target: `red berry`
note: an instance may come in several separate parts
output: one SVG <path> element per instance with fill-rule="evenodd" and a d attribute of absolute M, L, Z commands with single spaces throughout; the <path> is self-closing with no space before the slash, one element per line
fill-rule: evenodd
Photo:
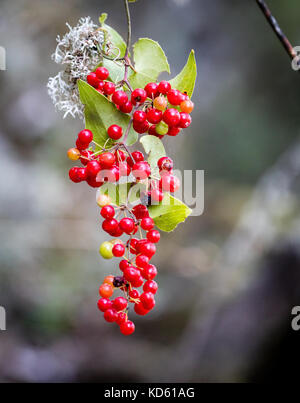
<path fill-rule="evenodd" d="M 98 85 L 97 90 L 98 92 L 103 93 L 104 89 L 105 83 L 104 81 L 100 81 Z"/>
<path fill-rule="evenodd" d="M 123 297 L 118 297 L 114 299 L 113 304 L 113 308 L 117 310 L 115 311 L 123 311 L 127 306 L 127 300 Z"/>
<path fill-rule="evenodd" d="M 166 192 L 168 192 L 175 193 L 180 187 L 180 180 L 176 177 L 172 175 L 163 175 L 159 183 L 160 189 L 161 189 Z"/>
<path fill-rule="evenodd" d="M 110 323 L 115 322 L 118 316 L 117 311 L 114 309 L 109 309 L 104 312 L 104 319 L 108 322 Z"/>
<path fill-rule="evenodd" d="M 135 326 L 133 322 L 131 321 L 126 321 L 120 325 L 120 330 L 123 335 L 128 336 L 134 333 L 135 329 Z"/>
<path fill-rule="evenodd" d="M 86 180 L 89 185 L 94 188 L 98 188 L 102 186 L 103 185 L 103 181 L 100 180 L 96 177 L 88 177 L 87 180 Z"/>
<path fill-rule="evenodd" d="M 107 310 L 112 308 L 112 303 L 109 299 L 105 298 L 101 298 L 100 300 L 99 298 L 98 305 L 98 309 L 103 312 L 107 311 Z"/>
<path fill-rule="evenodd" d="M 126 313 L 122 312 L 120 312 L 119 311 L 118 316 L 116 320 L 116 323 L 120 326 L 125 322 L 127 321 L 127 317 Z"/>
<path fill-rule="evenodd" d="M 168 94 L 168 93 L 171 89 L 171 85 L 170 83 L 166 81 L 162 81 L 159 85 L 158 88 L 158 92 L 164 95 Z"/>
<path fill-rule="evenodd" d="M 120 162 L 119 165 L 120 175 L 123 176 L 129 176 L 131 172 L 131 168 L 127 162 Z"/>
<path fill-rule="evenodd" d="M 152 218 L 148 217 L 149 218 L 143 218 L 141 221 L 141 228 L 146 231 L 150 231 L 151 230 L 154 228 L 154 222 Z"/>
<path fill-rule="evenodd" d="M 108 233 L 113 237 L 114 237 L 118 238 L 123 235 L 123 232 L 119 226 L 118 224 L 117 228 L 110 232 Z"/>
<path fill-rule="evenodd" d="M 148 178 L 151 174 L 151 168 L 149 164 L 145 161 L 142 161 L 135 164 L 132 169 L 132 173 L 137 180 L 144 180 Z"/>
<path fill-rule="evenodd" d="M 133 215 L 134 214 L 137 219 L 141 219 L 147 217 L 149 217 L 149 212 L 146 206 L 139 204 L 140 205 L 136 205 L 132 210 Z"/>
<path fill-rule="evenodd" d="M 145 121 L 142 123 L 136 122 L 138 121 L 133 121 L 133 127 L 136 132 L 140 134 L 142 134 L 146 133 L 149 129 L 150 126 L 148 122 L 146 121 Z"/>
<path fill-rule="evenodd" d="M 81 152 L 81 156 L 80 160 L 82 164 L 86 166 L 87 165 L 89 161 L 93 159 L 94 153 L 92 151 L 84 150 Z"/>
<path fill-rule="evenodd" d="M 150 195 L 151 198 L 151 202 L 155 204 L 155 203 L 159 203 L 160 202 L 164 199 L 164 195 L 162 191 L 158 189 L 152 189 Z"/>
<path fill-rule="evenodd" d="M 135 262 L 137 267 L 144 269 L 144 268 L 148 267 L 149 261 L 149 257 L 145 255 L 138 255 L 136 258 Z"/>
<path fill-rule="evenodd" d="M 152 230 L 147 233 L 147 238 L 150 242 L 154 243 L 154 244 L 159 242 L 160 240 L 160 235 L 159 231 L 155 230 Z"/>
<path fill-rule="evenodd" d="M 123 135 L 123 131 L 122 127 L 121 127 L 117 125 L 111 125 L 108 129 L 108 131 L 107 132 L 109 137 L 114 140 L 119 140 Z"/>
<path fill-rule="evenodd" d="M 86 167 L 87 175 L 89 177 L 93 177 L 94 179 L 99 172 L 100 172 L 101 168 L 99 162 L 95 161 L 89 161 Z"/>
<path fill-rule="evenodd" d="M 126 102 L 127 103 L 121 105 L 120 107 L 120 111 L 124 113 L 127 113 L 128 114 L 132 112 L 133 108 L 133 106 L 131 102 L 130 101 Z"/>
<path fill-rule="evenodd" d="M 139 110 L 137 111 L 135 111 L 133 115 L 133 120 L 138 123 L 144 123 L 146 120 L 147 116 L 146 112 Z"/>
<path fill-rule="evenodd" d="M 93 133 L 89 130 L 85 129 L 81 131 L 80 131 L 78 135 L 78 139 L 80 143 L 85 144 L 87 143 L 88 145 L 93 139 Z"/>
<path fill-rule="evenodd" d="M 114 165 L 111 168 L 101 171 L 100 175 L 100 179 L 106 182 L 114 183 L 119 181 L 120 177 L 120 171 L 118 166 Z"/>
<path fill-rule="evenodd" d="M 138 290 L 132 289 L 129 293 L 129 297 L 133 299 L 137 299 L 139 298 L 140 294 Z"/>
<path fill-rule="evenodd" d="M 126 154 L 121 150 L 119 149 L 114 152 L 115 158 L 117 162 L 121 161 L 125 161 L 126 159 Z"/>
<path fill-rule="evenodd" d="M 145 86 L 144 90 L 146 91 L 148 97 L 151 98 L 152 98 L 157 94 L 158 90 L 158 84 L 156 83 L 149 83 Z"/>
<path fill-rule="evenodd" d="M 107 68 L 103 67 L 98 67 L 100 68 L 97 68 L 95 72 L 97 77 L 98 77 L 98 79 L 102 80 L 106 80 L 109 76 L 109 72 Z"/>
<path fill-rule="evenodd" d="M 181 117 L 179 111 L 173 108 L 171 108 L 166 110 L 163 116 L 163 119 L 166 124 L 172 127 L 178 125 Z"/>
<path fill-rule="evenodd" d="M 130 266 L 130 265 L 129 261 L 125 260 L 121 260 L 119 264 L 119 267 L 122 272 L 124 272 L 125 269 Z"/>
<path fill-rule="evenodd" d="M 185 97 L 180 91 L 176 90 L 170 90 L 167 95 L 169 103 L 172 105 L 177 106 L 181 104 L 185 99 Z"/>
<path fill-rule="evenodd" d="M 184 129 L 188 128 L 191 124 L 192 123 L 192 119 L 190 115 L 186 113 L 182 112 L 181 111 L 180 116 L 181 116 L 179 125 L 180 127 L 180 128 Z"/>
<path fill-rule="evenodd" d="M 86 168 L 78 168 L 77 173 L 77 177 L 80 182 L 85 181 L 87 178 L 87 172 Z"/>
<path fill-rule="evenodd" d="M 91 73 L 87 76 L 87 80 L 88 84 L 89 84 L 95 88 L 97 88 L 99 84 L 100 81 L 97 76 L 96 73 L 93 72 Z"/>
<path fill-rule="evenodd" d="M 143 304 L 140 302 L 141 303 L 136 303 L 134 307 L 134 311 L 135 311 L 137 315 L 143 316 L 147 315 L 150 311 L 144 308 Z"/>
<path fill-rule="evenodd" d="M 153 124 L 157 124 L 161 121 L 163 116 L 162 111 L 159 110 L 154 108 L 149 108 L 147 111 L 147 119 L 149 123 Z"/>
<path fill-rule="evenodd" d="M 119 224 L 121 229 L 127 234 L 130 235 L 134 231 L 135 223 L 133 219 L 131 218 L 123 218 L 120 222 Z"/>
<path fill-rule="evenodd" d="M 78 173 L 79 167 L 72 167 L 69 171 L 69 178 L 70 178 L 72 182 L 77 183 L 79 183 L 81 181 L 78 176 Z"/>
<path fill-rule="evenodd" d="M 104 219 L 112 219 L 115 215 L 115 210 L 113 206 L 108 205 L 104 206 L 101 210 L 101 214 Z"/>
<path fill-rule="evenodd" d="M 117 228 L 119 224 L 117 220 L 115 219 L 111 219 L 103 221 L 102 226 L 103 230 L 108 233 L 112 232 L 117 229 Z"/>
<path fill-rule="evenodd" d="M 160 170 L 172 171 L 173 167 L 174 169 L 174 164 L 172 159 L 168 157 L 163 157 L 159 159 L 157 165 Z"/>
<path fill-rule="evenodd" d="M 120 106 L 126 104 L 128 102 L 128 98 L 127 94 L 124 91 L 120 90 L 113 93 L 112 100 L 116 105 Z"/>
<path fill-rule="evenodd" d="M 116 160 L 114 154 L 113 154 L 109 152 L 105 152 L 99 155 L 99 161 L 101 165 L 102 169 L 108 169 L 112 167 L 115 164 Z"/>
<path fill-rule="evenodd" d="M 139 162 L 144 161 L 144 156 L 142 152 L 138 151 L 134 151 L 131 155 L 131 158 L 130 155 L 127 159 L 127 162 L 130 166 L 132 168 L 134 164 Z M 134 159 L 135 163 L 133 161 Z"/>
<path fill-rule="evenodd" d="M 140 276 L 132 280 L 131 284 L 133 285 L 131 286 L 138 288 L 142 286 L 144 282 L 144 280 L 142 276 L 140 274 Z"/>
<path fill-rule="evenodd" d="M 149 136 L 150 135 L 157 136 L 157 137 L 159 136 L 156 131 L 156 125 L 151 125 L 148 131 Z"/>
<path fill-rule="evenodd" d="M 127 242 L 127 246 L 128 246 L 130 242 L 130 252 L 133 254 L 136 254 L 136 248 L 138 241 L 138 239 L 134 238 L 133 237 L 129 243 L 129 241 Z"/>
<path fill-rule="evenodd" d="M 131 99 L 132 104 L 135 105 L 144 103 L 147 98 L 147 92 L 143 89 L 137 89 L 132 92 Z"/>
<path fill-rule="evenodd" d="M 177 136 L 181 131 L 182 130 L 178 127 L 177 127 L 173 126 L 175 127 L 170 127 L 168 132 L 167 135 L 172 136 Z"/>
<path fill-rule="evenodd" d="M 140 274 L 139 270 L 136 269 L 132 266 L 128 266 L 124 271 L 124 276 L 126 280 L 130 282 L 135 281 L 140 278 Z"/>
<path fill-rule="evenodd" d="M 110 82 L 105 82 L 103 89 L 104 94 L 109 95 L 115 94 L 114 93 L 116 89 L 116 87 L 114 83 Z"/>
<path fill-rule="evenodd" d="M 156 294 L 158 289 L 158 285 L 155 281 L 151 280 L 147 280 L 149 281 L 146 281 L 143 287 L 143 291 L 146 293 L 151 292 L 149 293 Z"/>
<path fill-rule="evenodd" d="M 145 270 L 144 268 L 143 277 L 148 280 L 153 280 L 157 275 L 157 270 L 155 266 L 150 264 L 149 264 L 147 268 Z"/>
<path fill-rule="evenodd" d="M 151 242 L 147 241 L 139 245 L 138 249 L 139 253 L 140 253 L 147 256 L 150 259 L 155 255 L 156 251 L 156 246 Z"/>
<path fill-rule="evenodd" d="M 89 147 L 89 143 L 83 143 L 78 140 L 80 139 L 77 139 L 76 142 L 76 146 L 79 151 L 81 151 L 85 150 Z"/>
<path fill-rule="evenodd" d="M 155 302 L 154 295 L 150 292 L 144 292 L 140 297 L 141 302 L 146 310 L 150 310 L 154 308 L 155 304 Z"/>
<path fill-rule="evenodd" d="M 112 252 L 114 256 L 119 258 L 123 256 L 124 256 L 125 252 L 125 248 L 124 245 L 120 244 L 117 244 L 113 246 Z"/>

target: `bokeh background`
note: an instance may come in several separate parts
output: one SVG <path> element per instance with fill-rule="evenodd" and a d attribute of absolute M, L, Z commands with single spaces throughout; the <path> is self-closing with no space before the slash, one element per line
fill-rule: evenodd
<path fill-rule="evenodd" d="M 7 310 L 7 330 L 0 333 L 0 381 L 137 382 L 252 382 L 274 381 L 294 376 L 289 364 L 296 359 L 299 336 L 290 330 L 291 308 L 300 303 L 300 260 L 299 256 L 300 226 L 299 198 L 300 150 L 299 133 L 300 75 L 292 70 L 287 56 L 254 1 L 222 0 L 141 0 L 131 6 L 134 38 L 149 37 L 160 42 L 168 57 L 174 76 L 182 69 L 191 48 L 195 48 L 199 72 L 194 100 L 196 104 L 192 127 L 183 135 L 166 142 L 171 157 L 175 158 L 179 168 L 205 170 L 205 213 L 200 217 L 191 218 L 174 233 L 165 235 L 154 263 L 160 268 L 157 308 L 148 318 L 136 318 L 136 334 L 129 338 L 122 337 L 115 326 L 107 325 L 97 310 L 98 288 L 105 274 L 112 271 L 112 262 L 104 263 L 96 251 L 105 238 L 99 224 L 99 212 L 95 202 L 95 192 L 82 185 L 74 185 L 68 181 L 69 162 L 65 155 L 82 125 L 80 121 L 62 117 L 54 109 L 46 89 L 47 79 L 61 68 L 51 61 L 56 35 L 66 33 L 65 21 L 75 26 L 80 17 L 90 15 L 96 23 L 101 12 L 109 13 L 108 23 L 127 34 L 122 0 L 52 0 L 2 0 L 0 7 L 0 45 L 7 49 L 7 71 L 0 71 L 0 148 L 0 304 Z M 293 44 L 300 46 L 299 5 L 297 0 L 269 0 L 269 5 Z"/>

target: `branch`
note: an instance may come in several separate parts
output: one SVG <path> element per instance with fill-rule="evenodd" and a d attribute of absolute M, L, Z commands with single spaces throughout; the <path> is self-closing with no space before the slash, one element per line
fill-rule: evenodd
<path fill-rule="evenodd" d="M 294 60 L 297 56 L 298 58 L 297 52 L 296 52 L 288 39 L 281 29 L 277 21 L 272 14 L 265 1 L 263 0 L 256 0 L 257 3 L 260 8 L 265 16 L 265 17 L 273 30 L 285 49 L 291 59 L 292 60 Z"/>

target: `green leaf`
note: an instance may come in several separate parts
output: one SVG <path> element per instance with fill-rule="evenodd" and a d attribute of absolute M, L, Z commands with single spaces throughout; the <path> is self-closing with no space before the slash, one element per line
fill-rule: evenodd
<path fill-rule="evenodd" d="M 94 89 L 92 86 L 79 79 L 78 84 L 81 102 L 85 105 L 85 118 L 86 128 L 93 132 L 95 142 L 102 146 L 106 143 L 108 139 L 107 130 L 112 124 L 116 124 L 122 127 L 124 134 L 128 126 L 130 119 L 129 115 L 124 114 L 118 110 L 114 104 L 110 102 L 107 98 Z M 128 137 L 127 144 L 132 145 L 137 141 L 138 137 L 137 133 L 131 128 Z M 107 146 L 111 145 L 113 141 L 109 140 Z"/>
<path fill-rule="evenodd" d="M 109 35 L 111 39 L 111 41 L 120 51 L 120 56 L 118 57 L 124 57 L 126 50 L 126 43 L 120 34 L 111 27 L 105 23 L 108 14 L 104 13 L 99 17 L 99 21 L 101 25 L 101 26 Z"/>
<path fill-rule="evenodd" d="M 160 73 L 165 72 L 170 73 L 170 69 L 168 61 L 164 52 L 158 43 L 150 39 L 146 38 L 141 38 L 135 43 L 134 48 L 134 55 L 135 69 L 137 72 L 133 72 L 130 77 L 130 82 L 133 88 L 143 88 L 150 82 L 156 81 Z"/>
<path fill-rule="evenodd" d="M 194 50 L 192 50 L 189 56 L 187 63 L 181 72 L 174 78 L 170 81 L 172 88 L 180 90 L 182 92 L 187 92 L 187 93 L 191 99 L 192 96 L 194 91 L 197 74 L 197 67 Z"/>
<path fill-rule="evenodd" d="M 167 232 L 171 232 L 181 223 L 185 221 L 188 216 L 192 213 L 192 210 L 179 200 L 170 195 L 165 194 L 164 201 L 160 204 L 155 206 L 151 206 L 148 208 L 150 216 L 154 221 L 157 227 L 161 230 Z"/>
<path fill-rule="evenodd" d="M 158 138 L 154 136 L 150 135 L 146 135 L 141 138 L 140 141 L 144 148 L 146 153 L 148 154 L 148 162 L 152 168 L 152 172 L 157 169 L 157 161 L 161 158 L 165 156 L 166 156 L 166 154 L 164 146 L 161 140 Z"/>

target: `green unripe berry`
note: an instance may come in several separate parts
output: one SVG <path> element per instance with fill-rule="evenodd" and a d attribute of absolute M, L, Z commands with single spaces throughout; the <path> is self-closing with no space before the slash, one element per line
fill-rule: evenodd
<path fill-rule="evenodd" d="M 108 260 L 113 258 L 113 255 L 112 250 L 114 245 L 110 242 L 107 241 L 101 244 L 99 251 L 100 254 L 103 258 Z"/>
<path fill-rule="evenodd" d="M 156 126 L 156 130 L 157 134 L 161 135 L 165 135 L 167 134 L 169 130 L 169 126 L 164 122 L 163 121 L 161 122 Z"/>

